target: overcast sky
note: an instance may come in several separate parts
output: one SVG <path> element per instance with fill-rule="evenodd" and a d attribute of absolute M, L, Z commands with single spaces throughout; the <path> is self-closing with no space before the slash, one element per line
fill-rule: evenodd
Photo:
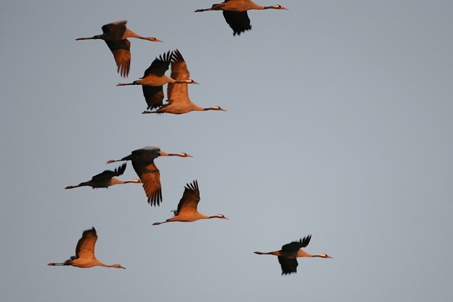
<path fill-rule="evenodd" d="M 264 0 L 257 3 L 264 5 L 280 4 L 290 10 L 249 11 L 253 30 L 234 37 L 221 12 L 193 13 L 197 9 L 211 7 L 212 1 L 115 1 L 4 1 L 0 6 L 2 35 L 0 124 L 2 169 L 0 215 L 1 263 L 0 286 L 3 301 L 159 301 L 216 302 L 309 301 L 381 302 L 386 301 L 453 301 L 452 253 L 453 141 L 453 25 L 451 1 L 373 1 L 363 0 L 327 1 Z M 192 79 L 201 85 L 189 85 L 190 100 L 202 107 L 220 106 L 228 111 L 193 112 L 183 115 L 141 115 L 146 105 L 140 86 L 116 87 L 117 83 L 138 80 L 157 55 L 178 48 L 188 64 Z M 164 157 L 155 160 L 161 174 L 163 201 L 160 207 L 150 207 L 140 184 L 117 185 L 107 189 L 80 188 L 64 190 L 118 164 L 106 165 L 107 160 L 118 159 L 143 146 L 158 146 L 167 153 L 187 152 L 194 158 Z M 128 79 L 117 74 L 113 56 L 103 41 L 74 41 L 78 38 L 102 34 L 101 25 L 124 19 L 137 35 L 158 37 L 163 43 L 131 39 L 132 61 Z M 83 231 L 95 226 L 99 237 L 96 247 L 96 258 L 107 264 L 119 263 L 128 269 L 96 267 L 87 269 L 46 266 L 50 262 L 62 262 L 72 256 Z M 216 219 L 151 226 L 155 222 L 170 218 L 184 191 L 184 185 L 197 179 L 202 197 L 197 210 L 207 215 L 223 214 L 231 220 Z M 297 274 L 282 276 L 277 257 L 255 255 L 253 251 L 278 251 L 282 245 L 313 234 L 306 251 L 313 254 L 326 253 L 334 259 L 301 258 Z M 121 180 L 137 178 L 130 162 Z"/>

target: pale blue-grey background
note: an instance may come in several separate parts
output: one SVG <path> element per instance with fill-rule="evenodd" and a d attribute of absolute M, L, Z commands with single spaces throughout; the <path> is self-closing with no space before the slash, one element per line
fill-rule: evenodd
<path fill-rule="evenodd" d="M 288 11 L 251 11 L 253 30 L 235 38 L 220 12 L 193 13 L 195 9 L 211 7 L 212 1 L 62 1 L 4 1 L 1 5 L 1 163 L 0 293 L 2 301 L 283 301 L 453 301 L 452 253 L 453 107 L 453 1 L 308 1 L 278 0 Z M 137 80 L 157 55 L 178 48 L 187 62 L 192 78 L 201 84 L 190 86 L 190 99 L 202 107 L 221 106 L 228 112 L 194 112 L 184 115 L 140 115 L 146 107 L 140 86 L 116 87 L 116 83 Z M 149 207 L 141 185 L 122 185 L 104 189 L 79 188 L 65 191 L 64 186 L 77 184 L 117 164 L 105 165 L 107 160 L 120 158 L 146 145 L 160 146 L 166 152 L 188 152 L 193 158 L 158 158 L 164 201 L 160 207 Z M 100 34 L 103 24 L 127 18 L 129 28 L 141 35 L 158 37 L 164 44 L 132 39 L 132 64 L 128 80 L 117 75 L 113 57 L 103 41 L 74 41 L 78 38 Z M 197 178 L 201 193 L 200 212 L 209 215 L 222 213 L 231 220 L 213 220 L 152 226 L 153 222 L 171 217 L 186 184 Z M 271 251 L 309 234 L 314 235 L 306 252 L 330 254 L 334 259 L 299 259 L 299 273 L 283 277 L 276 256 L 256 256 L 253 251 Z M 94 226 L 99 234 L 95 255 L 104 263 L 124 265 L 127 269 L 99 268 L 47 267 L 48 262 L 63 262 L 72 255 L 83 230 Z M 121 179 L 137 178 L 130 165 Z M 257 3 L 271 6 L 279 2 L 264 0 Z"/>

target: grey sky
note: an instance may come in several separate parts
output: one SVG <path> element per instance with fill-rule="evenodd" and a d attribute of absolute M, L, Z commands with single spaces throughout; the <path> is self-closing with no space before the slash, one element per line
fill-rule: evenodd
<path fill-rule="evenodd" d="M 256 1 L 263 5 L 281 4 L 289 11 L 249 11 L 253 29 L 235 38 L 220 12 L 193 13 L 195 9 L 211 7 L 212 1 L 128 1 L 25 1 L 5 2 L 0 5 L 2 34 L 0 126 L 2 162 L 0 220 L 2 267 L 0 275 L 0 291 L 4 301 L 267 301 L 287 300 L 322 301 L 451 301 L 453 297 L 451 218 L 453 207 L 452 112 L 453 80 L 452 1 Z M 116 83 L 137 80 L 157 55 L 179 48 L 197 85 L 189 86 L 190 99 L 201 107 L 220 106 L 228 112 L 194 112 L 184 115 L 141 115 L 146 106 L 140 86 L 116 87 Z M 164 152 L 186 152 L 194 158 L 159 158 L 155 161 L 162 174 L 163 200 L 161 207 L 149 207 L 141 185 L 120 185 L 105 189 L 80 188 L 66 191 L 64 187 L 88 180 L 95 174 L 120 166 L 105 161 L 126 156 L 131 151 L 148 145 L 159 146 Z M 132 39 L 132 61 L 128 80 L 118 76 L 112 55 L 103 41 L 74 41 L 78 38 L 100 34 L 103 24 L 127 18 L 129 28 L 141 36 L 155 36 L 164 44 Z M 201 194 L 199 211 L 208 215 L 223 214 L 231 220 L 212 220 L 151 226 L 170 217 L 183 193 L 184 185 L 197 178 Z M 299 259 L 298 274 L 283 277 L 276 257 L 254 255 L 253 251 L 272 251 L 309 234 L 313 235 L 306 252 L 330 254 L 334 259 Z M 127 269 L 101 268 L 47 267 L 48 262 L 63 262 L 71 256 L 83 231 L 94 226 L 97 231 L 96 257 L 105 264 L 121 263 Z M 121 179 L 137 178 L 131 164 Z"/>

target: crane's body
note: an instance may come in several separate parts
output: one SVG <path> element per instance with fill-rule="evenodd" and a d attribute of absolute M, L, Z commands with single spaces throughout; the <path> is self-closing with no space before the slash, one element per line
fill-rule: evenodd
<path fill-rule="evenodd" d="M 227 111 L 218 106 L 207 108 L 203 108 L 195 104 L 189 99 L 188 92 L 188 83 L 183 83 L 177 84 L 169 82 L 167 88 L 167 103 L 155 111 L 144 111 L 143 114 L 154 113 L 163 113 L 182 114 L 194 111 L 203 111 L 212 110 Z M 186 63 L 178 49 L 172 52 L 171 65 L 171 78 L 178 81 L 185 81 L 189 80 L 190 76 Z"/>
<path fill-rule="evenodd" d="M 94 226 L 92 229 L 84 231 L 82 237 L 78 242 L 76 248 L 76 255 L 71 257 L 71 259 L 66 261 L 63 263 L 49 263 L 48 266 L 73 266 L 83 268 L 89 268 L 95 266 L 99 266 L 121 268 L 126 269 L 118 264 L 108 265 L 104 264 L 97 259 L 96 258 L 94 253 L 95 245 L 98 237 Z"/>
<path fill-rule="evenodd" d="M 209 219 L 213 218 L 228 219 L 224 215 L 220 214 L 211 216 L 209 216 L 202 214 L 197 211 L 197 207 L 200 200 L 200 194 L 198 184 L 196 180 L 191 184 L 186 184 L 185 190 L 181 199 L 178 205 L 178 209 L 174 213 L 174 217 L 170 218 L 163 222 L 157 222 L 152 225 L 159 225 L 164 223 L 177 221 L 182 222 L 191 222 L 196 221 L 202 219 Z"/>
<path fill-rule="evenodd" d="M 259 5 L 249 0 L 226 0 L 225 2 L 217 4 L 213 4 L 211 8 L 205 9 L 198 9 L 194 12 L 199 12 L 221 10 L 223 11 L 223 14 L 226 21 L 233 30 L 233 35 L 240 35 L 241 33 L 251 29 L 250 20 L 247 13 L 248 10 L 282 9 L 288 10 L 280 5 L 264 6 Z"/>
<path fill-rule="evenodd" d="M 306 252 L 300 249 L 307 246 L 311 239 L 311 235 L 309 235 L 299 241 L 295 241 L 284 245 L 280 251 L 268 252 L 255 252 L 256 254 L 263 255 L 274 255 L 278 256 L 278 260 L 281 266 L 282 270 L 282 275 L 296 273 L 298 264 L 297 259 L 299 257 L 312 257 L 329 258 L 333 258 L 325 254 L 317 254 L 313 255 Z"/>
<path fill-rule="evenodd" d="M 193 157 L 185 153 L 178 153 L 174 154 L 161 151 L 159 147 L 149 146 L 135 150 L 129 155 L 119 160 L 109 160 L 107 163 L 130 160 L 135 170 L 141 181 L 150 205 L 158 206 L 162 200 L 161 184 L 160 179 L 160 172 L 154 162 L 154 159 L 160 156 L 168 156 Z"/>
<path fill-rule="evenodd" d="M 122 20 L 107 24 L 102 27 L 103 34 L 85 38 L 79 38 L 75 40 L 79 40 L 100 39 L 104 40 L 114 56 L 117 66 L 117 71 L 122 77 L 127 77 L 129 73 L 131 57 L 130 48 L 131 42 L 126 38 L 135 38 L 142 39 L 150 41 L 159 42 L 163 42 L 153 37 L 143 37 L 136 34 L 132 31 L 126 27 L 127 20 Z"/>
<path fill-rule="evenodd" d="M 120 180 L 114 177 L 119 176 L 123 174 L 126 168 L 126 163 L 121 166 L 113 171 L 111 170 L 106 170 L 103 172 L 92 177 L 92 179 L 86 182 L 83 182 L 78 185 L 74 186 L 68 186 L 64 189 L 71 189 L 84 186 L 90 186 L 94 189 L 95 188 L 107 188 L 112 185 L 128 183 L 141 183 L 141 180 L 136 179 L 125 181 Z"/>
<path fill-rule="evenodd" d="M 116 86 L 138 85 L 142 85 L 143 93 L 148 106 L 147 109 L 159 108 L 163 106 L 163 101 L 164 97 L 163 90 L 163 85 L 168 84 L 168 83 L 181 85 L 182 84 L 198 84 L 198 83 L 188 78 L 183 80 L 177 80 L 164 74 L 168 69 L 171 62 L 172 52 L 168 51 L 168 52 L 160 56 L 154 60 L 150 66 L 145 72 L 142 78 L 131 83 L 120 83 Z"/>

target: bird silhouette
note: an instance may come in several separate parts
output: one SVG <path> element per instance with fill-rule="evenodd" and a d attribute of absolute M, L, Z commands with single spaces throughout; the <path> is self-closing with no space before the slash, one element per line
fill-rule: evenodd
<path fill-rule="evenodd" d="M 95 188 L 107 188 L 114 185 L 118 184 L 131 183 L 141 183 L 141 181 L 137 179 L 126 181 L 122 181 L 114 177 L 119 176 L 123 174 L 126 168 L 126 163 L 121 166 L 115 169 L 114 171 L 110 170 L 106 170 L 103 172 L 92 177 L 90 181 L 80 183 L 79 185 L 73 186 L 68 186 L 64 189 L 71 189 L 84 186 L 90 186 L 94 189 Z"/>
<path fill-rule="evenodd" d="M 162 200 L 161 184 L 160 179 L 160 173 L 153 160 L 160 156 L 168 156 L 193 157 L 185 153 L 178 153 L 174 154 L 161 151 L 159 147 L 148 146 L 135 150 L 129 155 L 119 160 L 110 160 L 106 163 L 131 160 L 133 167 L 143 184 L 143 187 L 148 198 L 148 203 L 154 206 L 158 206 Z"/>
<path fill-rule="evenodd" d="M 190 100 L 188 94 L 188 84 L 186 83 L 179 84 L 169 83 L 167 87 L 167 103 L 155 111 L 144 111 L 143 114 L 154 113 L 164 113 L 181 114 L 193 111 L 203 111 L 212 110 L 227 111 L 218 106 L 206 108 L 199 107 Z M 186 63 L 179 50 L 172 51 L 171 66 L 171 78 L 176 80 L 183 81 L 188 80 L 190 76 Z"/>
<path fill-rule="evenodd" d="M 226 0 L 225 2 L 217 4 L 213 4 L 211 8 L 205 9 L 198 9 L 194 12 L 200 12 L 218 10 L 223 10 L 223 15 L 226 21 L 233 30 L 233 35 L 240 35 L 241 33 L 251 29 L 250 20 L 247 13 L 247 10 L 254 10 L 277 9 L 281 9 L 288 10 L 280 5 L 262 6 L 257 4 L 252 1 L 248 0 Z"/>
<path fill-rule="evenodd" d="M 309 254 L 300 249 L 307 246 L 311 239 L 311 235 L 309 235 L 299 241 L 295 241 L 285 245 L 283 245 L 281 251 L 267 252 L 253 252 L 260 255 L 274 255 L 278 256 L 278 260 L 281 266 L 282 270 L 282 275 L 285 275 L 297 272 L 297 265 L 298 267 L 297 257 L 310 257 L 333 258 L 325 254 L 317 254 L 315 255 Z"/>
<path fill-rule="evenodd" d="M 184 191 L 183 195 L 179 203 L 176 211 L 174 211 L 174 217 L 170 218 L 163 222 L 157 222 L 152 225 L 159 225 L 164 223 L 176 221 L 185 222 L 191 222 L 202 219 L 218 218 L 225 219 L 229 219 L 221 214 L 209 216 L 202 214 L 197 211 L 197 207 L 200 200 L 200 195 L 198 183 L 195 179 L 192 184 L 187 184 Z"/>
<path fill-rule="evenodd" d="M 62 263 L 49 263 L 48 266 L 69 266 L 69 265 L 82 268 L 89 268 L 95 266 L 99 266 L 121 268 L 126 269 L 119 264 L 107 265 L 102 263 L 96 258 L 94 253 L 95 245 L 98 237 L 96 231 L 94 227 L 92 229 L 86 230 L 83 233 L 82 237 L 78 242 L 76 248 L 76 255 L 71 257 L 72 258 Z"/>
<path fill-rule="evenodd" d="M 127 20 L 123 20 L 111 23 L 102 26 L 103 34 L 85 38 L 79 38 L 75 40 L 79 40 L 100 39 L 104 40 L 111 51 L 113 55 L 117 65 L 117 71 L 122 77 L 127 77 L 129 73 L 131 57 L 130 48 L 131 42 L 126 38 L 135 38 L 147 40 L 157 42 L 163 42 L 153 37 L 143 37 L 136 34 L 132 31 L 126 27 Z"/>
<path fill-rule="evenodd" d="M 165 75 L 165 73 L 168 69 L 171 62 L 172 52 L 168 50 L 168 52 L 161 55 L 153 61 L 149 68 L 145 70 L 144 76 L 142 78 L 131 83 L 120 83 L 116 86 L 137 85 L 142 85 L 143 93 L 148 106 L 147 109 L 160 108 L 163 104 L 164 95 L 163 90 L 163 85 L 170 83 L 178 83 L 199 84 L 191 79 L 181 80 L 176 80 L 170 77 Z"/>

